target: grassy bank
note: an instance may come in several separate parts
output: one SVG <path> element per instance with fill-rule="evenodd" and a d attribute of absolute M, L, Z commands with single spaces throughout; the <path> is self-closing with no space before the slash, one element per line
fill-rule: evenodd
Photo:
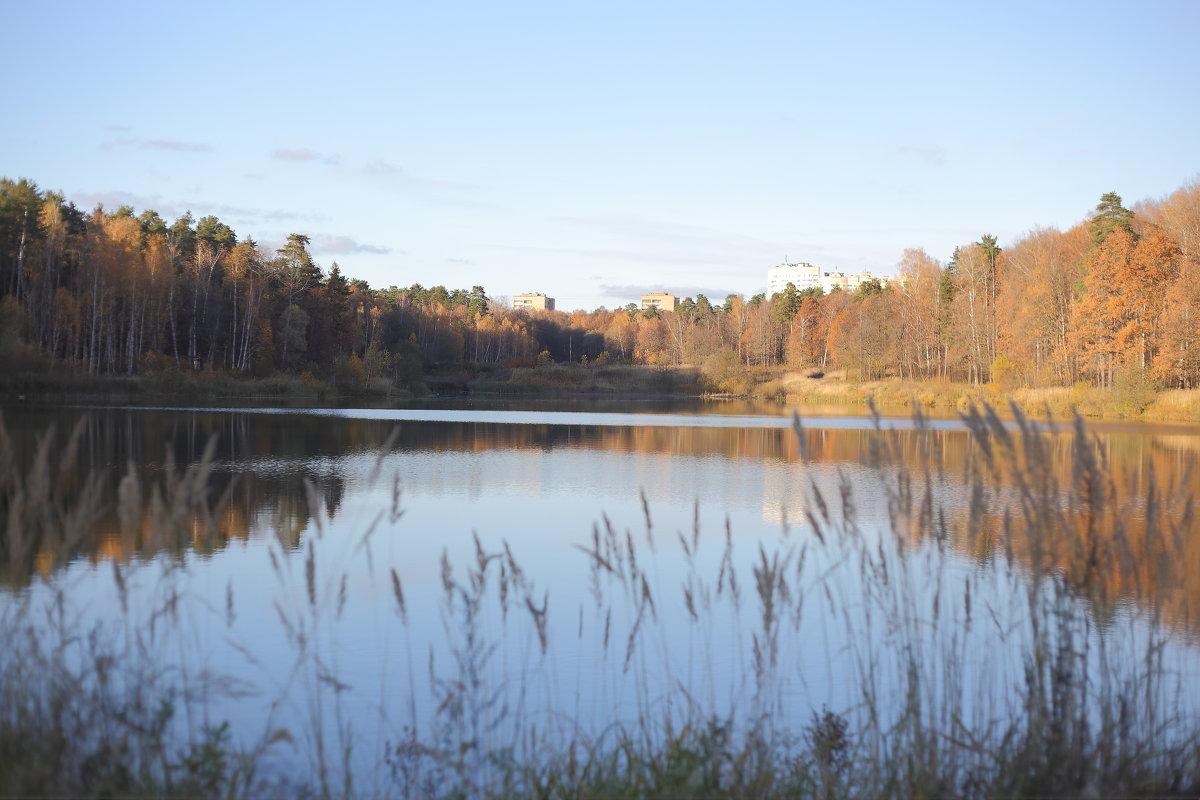
<path fill-rule="evenodd" d="M 912 381 L 894 378 L 873 381 L 849 380 L 841 370 L 814 377 L 804 373 L 784 372 L 768 376 L 748 390 L 751 395 L 778 398 L 793 406 L 865 406 L 871 400 L 883 411 L 908 413 L 915 408 L 940 414 L 964 412 L 972 405 L 986 403 L 1002 409 L 1015 405 L 1028 417 L 1067 419 L 1077 413 L 1088 418 L 1200 423 L 1200 390 L 1156 390 L 1145 385 L 1105 389 L 1079 384 L 1073 387 L 1005 388 L 993 384 L 977 385 L 938 381 Z"/>
<path fill-rule="evenodd" d="M 1012 433 L 988 410 L 967 417 L 975 452 L 960 505 L 947 490 L 936 438 L 919 426 L 915 443 L 879 430 L 867 456 L 874 490 L 887 493 L 888 518 L 882 531 L 858 517 L 851 483 L 830 494 L 809 486 L 808 519 L 773 542 L 745 545 L 727 531 L 656 532 L 647 508 L 644 531 L 620 531 L 599 521 L 575 568 L 594 589 L 595 608 L 563 619 L 509 544 L 478 546 L 472 563 L 441 565 L 441 602 L 450 658 L 425 667 L 421 651 L 411 681 L 434 700 L 432 718 L 414 719 L 397 700 L 384 729 L 347 711 L 334 627 L 345 607 L 346 581 L 318 522 L 299 542 L 271 541 L 277 595 L 296 600 L 276 607 L 289 682 L 250 687 L 241 676 L 209 672 L 202 651 L 185 648 L 197 618 L 232 637 L 239 608 L 232 583 L 224 605 L 188 606 L 189 560 L 167 556 L 215 534 L 223 506 L 207 493 L 209 462 L 175 468 L 151 485 L 131 471 L 118 487 L 104 486 L 70 469 L 79 439 L 48 434 L 32 463 L 18 465 L 0 430 L 0 557 L 6 570 L 55 575 L 102 506 L 116 504 L 123 534 L 157 536 L 163 557 L 144 564 L 113 562 L 106 611 L 96 620 L 65 587 L 49 580 L 0 599 L 0 797 L 412 797 L 677 798 L 1194 797 L 1200 794 L 1200 718 L 1185 676 L 1167 658 L 1171 636 L 1155 604 L 1131 611 L 1126 586 L 1153 580 L 1196 554 L 1190 501 L 1167 479 L 1140 497 L 1119 496 L 1098 447 L 1078 421 L 1066 481 L 1050 466 L 1051 438 L 1023 418 Z M 632 684 L 636 714 L 589 723 L 558 707 L 536 714 L 523 705 L 541 686 L 567 679 L 562 668 L 583 640 L 600 655 L 604 678 Z M 805 633 L 813 620 L 844 628 L 849 650 L 827 656 L 854 689 L 851 702 L 831 708 L 807 691 L 788 658 L 795 649 L 819 645 Z M 251 690 L 298 700 L 312 715 L 284 725 L 269 715 L 259 731 L 231 731 L 217 713 L 221 703 Z M 417 610 L 395 564 L 377 563 L 378 591 L 393 615 L 393 635 L 402 641 Z M 705 698 L 727 660 L 739 689 L 728 703 Z M 695 632 L 685 666 L 662 656 L 680 627 Z M 654 564 L 670 547 L 689 565 L 664 576 Z M 729 628 L 740 647 L 705 649 L 700 643 Z M 383 525 L 405 530 L 398 489 Z M 176 646 L 183 656 L 164 664 L 161 653 Z M 802 456 L 811 438 L 797 426 Z M 359 771 L 364 749 L 375 767 Z M 999 609 L 981 598 L 1005 597 Z"/>
<path fill-rule="evenodd" d="M 0 397 L 9 400 L 63 400 L 100 399 L 124 403 L 249 401 L 279 400 L 312 404 L 348 397 L 381 398 L 406 398 L 414 393 L 385 380 L 375 381 L 368 385 L 335 384 L 309 375 L 280 375 L 264 378 L 256 378 L 209 372 L 163 372 L 139 376 L 105 376 L 63 372 L 0 375 Z"/>
<path fill-rule="evenodd" d="M 585 367 L 577 365 L 549 365 L 533 368 L 501 369 L 479 375 L 466 384 L 466 388 L 473 393 L 550 396 L 559 396 L 585 394 L 610 395 L 622 395 L 701 396 L 706 390 L 700 370 L 687 367 L 660 367 L 621 365 L 606 365 Z"/>
<path fill-rule="evenodd" d="M 1145 382 L 1130 381 L 1109 390 L 1080 384 L 1071 387 L 1005 388 L 995 384 L 976 385 L 943 381 L 913 381 L 896 378 L 868 381 L 849 378 L 842 369 L 826 373 L 798 372 L 766 367 L 750 368 L 718 360 L 698 367 L 660 367 L 621 365 L 593 367 L 566 365 L 459 373 L 450 380 L 432 385 L 463 393 L 559 396 L 583 394 L 717 396 L 777 399 L 792 407 L 866 407 L 869 401 L 888 414 L 907 414 L 916 409 L 941 415 L 954 415 L 981 403 L 1005 410 L 1014 405 L 1028 417 L 1066 419 L 1076 414 L 1089 418 L 1200 423 L 1200 390 L 1158 390 Z"/>
<path fill-rule="evenodd" d="M 136 377 L 92 376 L 74 373 L 9 374 L 0 376 L 0 397 L 8 400 L 93 399 L 127 403 L 248 401 L 274 401 L 312 405 L 347 399 L 405 399 L 426 394 L 558 397 L 585 395 L 619 396 L 748 397 L 777 400 L 792 407 L 866 407 L 869 401 L 888 414 L 907 414 L 916 409 L 943 416 L 964 412 L 973 404 L 988 404 L 1004 410 L 1014 405 L 1033 418 L 1066 418 L 1076 414 L 1095 419 L 1200 423 L 1200 390 L 1157 390 L 1143 381 L 1105 389 L 1079 384 L 1073 387 L 1005 388 L 995 384 L 976 385 L 938 381 L 912 381 L 894 378 L 866 382 L 848 377 L 841 369 L 827 373 L 797 372 L 776 368 L 750 368 L 723 362 L 694 367 L 662 367 L 623 365 L 585 366 L 562 364 L 526 368 L 447 366 L 437 367 L 407 389 L 380 378 L 367 385 L 330 383 L 309 374 L 251 378 L 218 373 L 159 373 Z"/>

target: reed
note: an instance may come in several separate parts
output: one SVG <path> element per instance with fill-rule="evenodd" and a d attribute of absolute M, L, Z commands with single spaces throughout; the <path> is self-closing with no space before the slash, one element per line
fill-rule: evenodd
<path fill-rule="evenodd" d="M 706 530 L 697 512 L 690 531 L 662 531 L 644 497 L 641 530 L 622 530 L 603 518 L 580 546 L 579 580 L 591 587 L 589 607 L 561 608 L 521 561 L 518 545 L 477 540 L 468 563 L 441 562 L 438 608 L 445 638 L 424 657 L 413 637 L 413 590 L 375 548 L 381 532 L 404 526 L 400 486 L 392 481 L 390 507 L 369 523 L 351 549 L 365 554 L 407 656 L 389 697 L 368 720 L 355 706 L 337 636 L 348 609 L 346 546 L 326 531 L 318 492 L 308 487 L 312 523 L 299 543 L 280 529 L 269 553 L 282 600 L 274 609 L 289 654 L 285 669 L 269 671 L 246 642 L 246 660 L 277 677 L 256 682 L 211 670 L 191 628 L 218 623 L 232 634 L 240 610 L 232 583 L 223 608 L 189 602 L 189 565 L 180 548 L 214 534 L 223 499 L 210 494 L 211 455 L 183 469 L 171 464 L 153 481 L 130 470 L 115 488 L 73 469 L 77 438 L 45 433 L 31 464 L 20 464 L 0 426 L 0 510 L 6 523 L 0 553 L 10 584 L 0 605 L 0 756 L 0 796 L 203 796 L 652 798 L 1193 797 L 1200 795 L 1200 717 L 1191 685 L 1197 654 L 1173 637 L 1171 622 L 1141 583 L 1176 581 L 1178 563 L 1196 554 L 1193 500 L 1176 480 L 1151 477 L 1143 494 L 1128 497 L 1080 418 L 1074 421 L 1068 479 L 1051 466 L 1056 429 L 1011 409 L 1011 423 L 983 404 L 963 413 L 973 452 L 963 474 L 951 475 L 920 411 L 914 437 L 903 438 L 879 421 L 865 457 L 886 500 L 886 519 L 864 516 L 857 487 L 844 474 L 834 490 L 808 482 L 804 518 L 785 523 L 777 540 L 745 546 L 730 529 Z M 113 561 L 111 590 L 121 614 L 98 618 L 72 592 L 69 564 L 105 507 L 115 506 L 123 533 L 153 536 L 161 556 L 136 567 Z M 840 647 L 824 656 L 842 688 L 829 694 L 801 666 L 821 630 L 839 632 Z M 260 731 L 234 731 L 215 714 L 242 691 L 270 708 Z M 559 702 L 573 662 L 590 668 L 574 693 L 595 697 L 606 713 L 577 713 Z M 794 419 L 804 470 L 810 433 Z M 382 455 L 373 478 L 388 487 Z M 1180 646 L 1192 673 L 1178 672 Z"/>
<path fill-rule="evenodd" d="M 1174 389 L 1160 392 L 1146 409 L 1145 416 L 1150 419 L 1154 419 L 1178 421 L 1195 421 L 1200 418 L 1200 389 Z"/>

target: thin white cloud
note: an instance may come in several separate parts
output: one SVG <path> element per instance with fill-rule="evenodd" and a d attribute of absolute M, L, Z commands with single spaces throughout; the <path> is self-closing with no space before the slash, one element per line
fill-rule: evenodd
<path fill-rule="evenodd" d="M 718 268 L 717 273 L 751 262 L 756 263 L 761 260 L 752 253 L 742 252 L 735 254 L 703 251 L 661 250 L 567 248 L 518 245 L 493 245 L 496 249 L 518 252 L 541 253 L 600 260 L 610 264 L 617 263 L 641 267 L 670 265 L 687 267 L 689 272 L 704 271 L 705 266 Z"/>
<path fill-rule="evenodd" d="M 814 236 L 834 237 L 839 236 L 852 236 L 861 237 L 868 236 L 891 237 L 898 235 L 906 235 L 914 237 L 929 235 L 976 235 L 973 228 L 945 226 L 861 227 L 839 227 L 827 226 L 813 231 Z"/>
<path fill-rule="evenodd" d="M 152 209 L 165 219 L 176 218 L 190 211 L 197 218 L 208 215 L 214 215 L 226 222 L 241 225 L 252 225 L 267 222 L 281 223 L 288 222 L 308 222 L 321 221 L 325 218 L 319 215 L 304 214 L 283 210 L 262 209 L 216 204 L 193 200 L 172 200 L 157 194 L 148 195 L 119 190 L 78 193 L 68 198 L 82 208 L 91 209 L 99 205 L 110 211 L 125 205 L 132 206 L 137 213 Z"/>
<path fill-rule="evenodd" d="M 132 149 L 147 150 L 157 150 L 179 152 L 204 153 L 212 152 L 213 148 L 209 144 L 167 139 L 143 139 L 127 137 L 111 140 L 101 143 L 100 148 L 104 150 Z"/>
<path fill-rule="evenodd" d="M 141 149 L 167 150 L 181 152 L 211 152 L 213 148 L 209 145 L 204 143 L 197 143 L 174 140 L 160 139 L 154 140 L 143 140 L 140 144 Z"/>
<path fill-rule="evenodd" d="M 690 285 L 666 284 L 617 285 L 605 284 L 599 287 L 605 297 L 619 298 L 628 302 L 635 302 L 644 294 L 659 291 L 666 291 L 680 298 L 697 296 L 703 293 L 713 304 L 723 303 L 726 297 L 732 294 L 743 294 L 743 292 L 726 288 L 718 288 Z"/>
<path fill-rule="evenodd" d="M 236 209 L 236 212 L 248 217 L 256 217 L 266 221 L 323 221 L 327 219 L 326 215 L 316 214 L 306 214 L 282 210 Z"/>
<path fill-rule="evenodd" d="M 315 253 L 334 255 L 367 254 L 388 254 L 392 252 L 391 248 L 361 243 L 350 237 L 344 236 L 321 236 L 313 239 L 311 243 L 311 250 Z"/>
<path fill-rule="evenodd" d="M 774 253 L 785 253 L 788 246 L 737 233 L 732 233 L 696 226 L 631 217 L 602 215 L 581 217 L 560 217 L 556 219 L 601 233 L 604 239 L 626 245 L 622 247 L 552 247 L 537 245 L 499 245 L 501 249 L 532 252 L 545 252 L 568 256 L 644 265 L 682 265 L 694 269 L 709 266 L 725 269 L 756 262 Z"/>
<path fill-rule="evenodd" d="M 114 210 L 122 206 L 131 206 L 139 212 L 149 209 L 153 209 L 163 216 L 169 215 L 173 210 L 171 206 L 165 203 L 160 195 L 142 195 L 121 190 L 91 192 L 74 194 L 66 199 L 75 203 L 80 207 L 88 210 L 101 206 L 108 210 Z"/>
<path fill-rule="evenodd" d="M 476 198 L 482 187 L 469 183 L 416 176 L 402 168 L 381 159 L 376 159 L 360 167 L 348 167 L 343 170 L 343 175 L 349 179 L 371 182 L 396 192 L 438 204 L 465 207 L 481 208 L 490 206 Z"/>
<path fill-rule="evenodd" d="M 683 250 L 694 249 L 705 251 L 743 252 L 756 250 L 766 247 L 777 248 L 777 244 L 739 233 L 731 233 L 693 225 L 617 215 L 596 215 L 590 216 L 560 217 L 563 221 L 580 226 L 645 242 L 651 242 L 658 246 L 665 245 Z"/>
<path fill-rule="evenodd" d="M 940 166 L 945 163 L 947 155 L 945 148 L 937 147 L 922 147 L 914 145 L 902 145 L 896 148 L 896 152 L 901 155 L 910 156 L 915 158 L 930 166 Z"/>
<path fill-rule="evenodd" d="M 446 259 L 446 263 L 450 263 L 466 265 L 474 265 L 476 262 L 470 259 L 462 258 L 451 257 Z"/>
<path fill-rule="evenodd" d="M 272 151 L 272 157 L 277 160 L 297 162 L 315 162 L 330 165 L 340 165 L 340 159 L 334 155 L 323 154 L 306 148 L 291 149 L 287 148 L 280 148 Z"/>

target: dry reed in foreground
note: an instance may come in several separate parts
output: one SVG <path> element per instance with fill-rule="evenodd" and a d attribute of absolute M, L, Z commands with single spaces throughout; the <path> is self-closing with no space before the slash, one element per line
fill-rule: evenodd
<path fill-rule="evenodd" d="M 1152 597 L 1133 612 L 1123 608 L 1131 583 L 1161 580 L 1195 548 L 1192 499 L 1153 479 L 1143 497 L 1122 497 L 1101 452 L 1079 420 L 1072 435 L 1072 471 L 1064 483 L 1050 467 L 1051 433 L 1014 410 L 1015 426 L 985 407 L 964 415 L 973 454 L 964 475 L 947 475 L 935 437 L 916 419 L 919 466 L 899 457 L 900 438 L 879 425 L 866 458 L 885 496 L 887 522 L 877 526 L 863 515 L 858 488 L 844 478 L 833 491 L 810 482 L 805 515 L 773 542 L 743 553 L 729 531 L 657 531 L 647 504 L 644 529 L 634 534 L 602 521 L 582 549 L 595 604 L 562 615 L 508 546 L 477 545 L 471 564 L 442 563 L 443 660 L 428 665 L 429 716 L 402 702 L 386 711 L 391 734 L 385 748 L 347 708 L 348 686 L 339 678 L 335 624 L 345 612 L 346 575 L 323 556 L 324 529 L 315 522 L 299 548 L 281 538 L 272 552 L 276 580 L 302 600 L 278 613 L 290 649 L 288 689 L 309 712 L 284 726 L 269 716 L 262 731 L 232 731 L 212 714 L 243 687 L 189 659 L 160 659 L 163 642 L 179 647 L 195 617 L 185 592 L 187 564 L 168 555 L 210 529 L 221 499 L 208 497 L 210 457 L 148 485 L 131 470 L 116 488 L 73 472 L 73 439 L 59 451 L 50 432 L 30 464 L 19 464 L 0 428 L 0 558 L 9 573 L 47 571 L 46 580 L 7 593 L 0 604 L 0 631 L 9 645 L 0 656 L 0 796 L 346 796 L 607 798 L 612 797 L 1194 797 L 1200 794 L 1200 715 L 1171 654 L 1180 650 L 1195 671 L 1196 652 L 1173 640 Z M 55 579 L 52 563 L 71 560 L 103 506 L 116 502 L 123 531 L 151 531 L 162 548 L 148 606 L 131 605 L 130 569 L 114 561 L 111 582 L 118 618 L 95 621 Z M 572 652 L 595 655 L 599 680 L 631 685 L 630 701 L 610 719 L 575 719 L 529 700 Z M 820 698 L 797 671 L 814 622 L 840 628 L 842 648 L 827 656 L 851 690 L 839 699 Z M 380 565 L 398 631 L 409 629 L 411 598 L 394 566 Z M 686 566 L 677 583 L 665 583 L 657 563 L 670 549 Z M 367 547 L 375 528 L 403 524 L 397 488 L 390 510 L 361 537 Z M 515 658 L 505 649 L 513 641 L 533 643 L 535 656 Z M 678 641 L 710 642 L 684 654 L 672 652 Z M 382 754 L 365 770 L 356 748 Z M 227 608 L 207 612 L 235 617 L 232 587 Z M 732 692 L 714 691 L 728 671 Z M 803 455 L 808 435 L 796 420 Z"/>

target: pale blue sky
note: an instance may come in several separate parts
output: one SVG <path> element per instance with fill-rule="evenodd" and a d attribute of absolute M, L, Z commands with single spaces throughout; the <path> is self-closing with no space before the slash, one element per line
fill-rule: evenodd
<path fill-rule="evenodd" d="M 990 231 L 1005 245 L 1036 225 L 1068 226 L 1085 217 L 1103 192 L 1118 191 L 1129 203 L 1166 194 L 1200 174 L 1200 2 L 939 4 L 910 3 L 466 2 L 117 4 L 0 1 L 0 109 L 0 175 L 63 191 L 81 207 L 130 205 L 164 214 L 216 214 L 246 237 L 277 244 L 293 231 L 311 235 L 317 262 L 378 285 L 484 285 L 493 296 L 545 291 L 565 309 L 621 306 L 650 289 L 723 296 L 764 290 L 766 269 L 787 257 L 834 270 L 892 273 L 905 247 L 923 247 L 938 258 Z"/>

